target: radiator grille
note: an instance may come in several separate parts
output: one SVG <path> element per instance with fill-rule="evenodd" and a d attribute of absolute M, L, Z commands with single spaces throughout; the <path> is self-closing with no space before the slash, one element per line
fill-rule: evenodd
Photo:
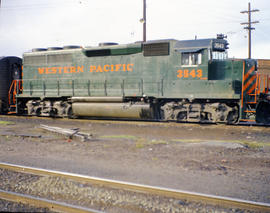
<path fill-rule="evenodd" d="M 68 64 L 72 63 L 72 54 L 57 54 L 55 55 L 50 55 L 46 56 L 49 58 L 47 58 L 48 62 L 46 63 L 55 65 L 58 64 Z"/>
<path fill-rule="evenodd" d="M 26 56 L 24 58 L 24 64 L 27 65 L 50 65 L 67 64 L 71 64 L 72 62 L 72 54 L 56 54 L 54 55 L 44 55 Z"/>
<path fill-rule="evenodd" d="M 169 55 L 169 43 L 167 42 L 165 43 L 158 43 L 144 44 L 143 47 L 144 52 L 144 56 L 162 56 Z"/>
<path fill-rule="evenodd" d="M 39 64 L 45 65 L 46 63 L 46 56 L 44 55 L 40 55 L 36 56 L 25 56 L 24 59 L 24 65 L 41 65 Z"/>

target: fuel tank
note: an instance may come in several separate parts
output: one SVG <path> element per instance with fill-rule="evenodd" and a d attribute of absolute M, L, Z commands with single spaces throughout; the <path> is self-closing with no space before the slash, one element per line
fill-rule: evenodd
<path fill-rule="evenodd" d="M 129 103 L 105 103 L 85 102 L 74 102 L 76 103 L 72 103 L 72 110 L 74 115 L 76 116 L 97 117 L 118 118 L 140 119 L 149 119 L 153 118 L 153 111 L 150 106 L 150 104 L 140 103 L 133 104 Z"/>

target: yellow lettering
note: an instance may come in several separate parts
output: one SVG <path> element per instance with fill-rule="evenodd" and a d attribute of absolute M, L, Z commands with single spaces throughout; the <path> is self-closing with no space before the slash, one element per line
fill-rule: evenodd
<path fill-rule="evenodd" d="M 126 68 L 126 64 L 121 65 L 123 66 L 123 71 L 127 71 Z"/>
<path fill-rule="evenodd" d="M 96 71 L 97 72 L 103 72 L 102 67 L 99 65 Z"/>
<path fill-rule="evenodd" d="M 188 78 L 189 76 L 189 70 L 185 69 L 187 70 L 184 70 L 184 78 Z"/>
<path fill-rule="evenodd" d="M 84 72 L 84 66 L 83 65 L 81 66 L 77 66 L 77 72 Z"/>
<path fill-rule="evenodd" d="M 198 71 L 197 69 L 197 77 L 200 78 L 203 76 L 202 71 L 200 68 Z"/>
<path fill-rule="evenodd" d="M 195 69 L 194 69 L 190 72 L 190 76 L 194 78 L 196 77 Z"/>
<path fill-rule="evenodd" d="M 116 71 L 114 69 L 114 65 L 111 65 L 111 71 L 110 69 L 111 72 Z"/>
<path fill-rule="evenodd" d="M 57 67 L 52 67 L 51 69 L 51 73 L 54 74 L 58 73 L 57 72 Z"/>
<path fill-rule="evenodd" d="M 70 73 L 75 73 L 76 71 L 76 67 L 72 67 L 74 66 L 70 67 Z"/>
<path fill-rule="evenodd" d="M 73 66 L 67 67 L 69 66 L 61 67 L 38 67 L 38 72 L 40 75 L 45 74 L 53 74 L 72 73 L 77 73 L 84 72 L 84 67 L 83 65 L 81 66 Z M 107 64 L 103 65 L 96 65 L 98 66 L 91 65 L 89 71 L 90 72 L 107 72 L 112 71 L 110 72 L 127 71 L 133 71 L 134 64 Z M 190 74 L 188 72 L 190 71 L 186 70 L 185 70 L 182 77 L 186 77 L 189 75 L 191 75 L 193 77 L 195 70 L 192 70 Z M 198 77 L 202 76 L 202 72 L 201 70 L 197 70 L 196 77 Z M 179 71 L 178 72 L 180 75 Z"/>
<path fill-rule="evenodd" d="M 47 67 L 46 69 L 45 67 L 46 73 L 47 74 L 51 73 L 50 72 L 49 69 L 51 69 Z"/>
<path fill-rule="evenodd" d="M 121 67 L 121 64 L 116 64 L 115 67 L 115 71 L 119 71 Z"/>
<path fill-rule="evenodd" d="M 178 73 L 177 77 L 180 78 L 184 77 L 183 76 L 183 71 L 182 70 L 178 70 L 177 73 Z"/>
<path fill-rule="evenodd" d="M 92 71 L 96 70 L 96 66 L 90 66 L 90 72 L 94 72 Z"/>
<path fill-rule="evenodd" d="M 64 67 L 64 73 L 70 73 L 68 70 L 69 67 Z"/>
<path fill-rule="evenodd" d="M 103 68 L 105 72 L 108 72 L 109 70 L 109 65 L 104 65 L 104 68 Z"/>
<path fill-rule="evenodd" d="M 60 75 L 62 72 L 62 67 L 58 67 L 58 71 Z"/>
<path fill-rule="evenodd" d="M 134 64 L 128 64 L 127 67 L 127 71 L 133 71 L 133 68 Z"/>
<path fill-rule="evenodd" d="M 44 72 L 44 68 L 38 68 L 38 70 L 39 74 L 43 74 Z"/>

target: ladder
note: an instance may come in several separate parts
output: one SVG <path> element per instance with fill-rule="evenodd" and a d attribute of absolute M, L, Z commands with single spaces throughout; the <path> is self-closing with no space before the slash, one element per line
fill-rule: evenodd
<path fill-rule="evenodd" d="M 270 86 L 270 76 L 265 74 L 261 74 L 257 73 L 256 76 L 256 81 L 251 90 L 249 90 L 251 91 L 246 93 L 245 109 L 244 112 L 249 114 L 252 115 L 252 114 L 255 115 L 256 113 L 256 108 L 258 101 L 259 95 L 262 93 L 268 94 Z M 248 121 L 255 121 L 253 120 L 245 120 Z"/>
<path fill-rule="evenodd" d="M 22 81 L 20 80 L 13 80 L 9 89 L 8 98 L 8 114 L 16 114 L 17 112 L 17 100 L 16 98 L 17 94 L 23 93 L 22 92 L 23 88 L 22 85 Z"/>

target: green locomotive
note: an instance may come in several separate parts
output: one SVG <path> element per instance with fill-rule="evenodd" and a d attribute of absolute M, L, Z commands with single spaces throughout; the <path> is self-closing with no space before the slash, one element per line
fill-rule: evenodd
<path fill-rule="evenodd" d="M 262 78 L 257 72 L 257 60 L 227 59 L 228 42 L 220 34 L 216 39 L 176 40 L 160 40 L 120 45 L 113 43 L 103 43 L 96 47 L 89 47 L 67 46 L 63 48 L 36 49 L 23 55 L 23 73 L 22 86 L 11 91 L 17 91 L 13 98 L 15 107 L 13 111 L 19 114 L 43 116 L 72 117 L 96 117 L 138 119 L 170 120 L 184 122 L 236 123 L 240 121 L 255 120 L 260 123 L 270 123 L 270 108 L 269 77 Z"/>

